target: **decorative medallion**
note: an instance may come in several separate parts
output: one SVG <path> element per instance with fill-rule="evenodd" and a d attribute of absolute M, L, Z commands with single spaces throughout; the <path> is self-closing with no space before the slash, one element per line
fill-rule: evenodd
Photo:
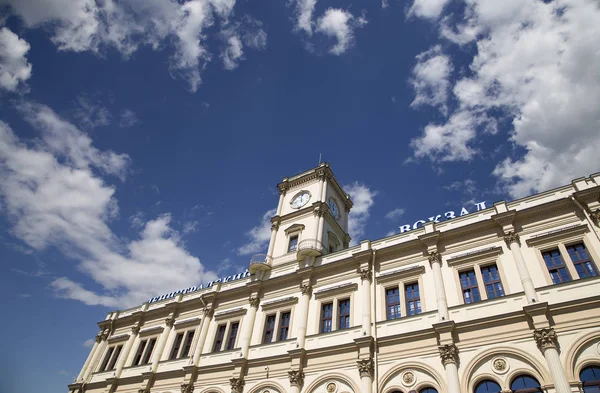
<path fill-rule="evenodd" d="M 498 374 L 503 374 L 507 372 L 509 367 L 509 366 L 507 362 L 504 358 L 496 358 L 492 360 L 492 367 L 494 372 Z"/>
<path fill-rule="evenodd" d="M 336 383 L 332 382 L 328 382 L 326 386 L 327 393 L 335 393 L 337 391 L 337 387 Z"/>
<path fill-rule="evenodd" d="M 412 386 L 416 382 L 416 378 L 414 373 L 410 371 L 406 371 L 402 376 L 402 384 L 408 387 L 408 386 Z"/>
<path fill-rule="evenodd" d="M 268 390 L 264 390 L 263 393 L 270 393 L 270 391 Z"/>

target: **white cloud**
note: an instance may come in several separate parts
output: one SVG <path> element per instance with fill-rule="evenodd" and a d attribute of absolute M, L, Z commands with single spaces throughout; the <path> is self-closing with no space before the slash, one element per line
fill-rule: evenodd
<path fill-rule="evenodd" d="M 413 4 L 409 10 L 409 15 L 413 15 L 424 18 L 435 19 L 439 18 L 444 8 L 449 1 L 450 0 L 414 0 Z"/>
<path fill-rule="evenodd" d="M 454 83 L 453 90 L 458 106 L 445 124 L 426 126 L 422 137 L 412 141 L 416 156 L 446 161 L 472 159 L 477 151 L 476 144 L 489 133 L 496 133 L 498 121 L 509 119 L 513 126 L 507 141 L 521 150 L 516 149 L 498 163 L 493 173 L 514 198 L 566 183 L 572 179 L 597 170 L 597 158 L 600 153 L 600 108 L 596 103 L 600 101 L 600 53 L 596 46 L 600 39 L 600 9 L 597 2 L 589 0 L 569 0 L 546 2 L 535 0 L 515 0 L 499 2 L 492 0 L 468 0 L 463 18 L 453 25 L 450 18 L 443 19 L 441 33 L 443 38 L 460 45 L 472 43 L 477 52 L 471 61 L 469 74 Z"/>
<path fill-rule="evenodd" d="M 388 0 L 381 0 L 381 7 L 385 9 L 386 8 L 390 5 L 389 4 Z"/>
<path fill-rule="evenodd" d="M 119 119 L 119 127 L 124 128 L 126 128 L 131 127 L 140 123 L 140 121 L 136 114 L 132 110 L 128 109 L 124 109 L 120 114 Z"/>
<path fill-rule="evenodd" d="M 186 221 L 183 225 L 182 231 L 184 235 L 191 233 L 196 232 L 198 228 L 199 222 L 195 220 L 191 220 L 193 221 Z"/>
<path fill-rule="evenodd" d="M 224 68 L 228 70 L 233 70 L 239 65 L 239 61 L 244 59 L 244 45 L 258 50 L 262 50 L 266 48 L 267 40 L 267 34 L 262 28 L 262 23 L 247 15 L 243 19 L 241 23 L 235 23 L 222 31 L 222 37 L 226 44 L 220 56 L 223 62 Z"/>
<path fill-rule="evenodd" d="M 445 116 L 447 113 L 447 106 L 448 92 L 450 85 L 449 77 L 453 69 L 450 58 L 442 53 L 440 45 L 436 45 L 431 49 L 416 56 L 417 62 L 412 71 L 413 75 L 410 81 L 415 91 L 415 97 L 410 106 L 417 107 L 425 104 L 437 107 Z"/>
<path fill-rule="evenodd" d="M 13 92 L 16 91 L 20 84 L 24 83 L 31 77 L 32 71 L 32 65 L 26 60 L 26 55 L 30 48 L 29 43 L 19 37 L 5 26 L 0 29 L 0 88 Z"/>
<path fill-rule="evenodd" d="M 89 95 L 79 95 L 77 98 L 77 104 L 78 108 L 74 111 L 74 116 L 83 128 L 90 130 L 96 127 L 109 125 L 112 117 L 108 109 L 99 102 L 99 99 Z"/>
<path fill-rule="evenodd" d="M 92 348 L 95 342 L 95 339 L 91 338 L 93 339 L 88 339 L 83 342 L 82 345 L 87 348 Z"/>
<path fill-rule="evenodd" d="M 236 35 L 230 35 L 227 40 L 227 46 L 225 50 L 221 53 L 221 57 L 223 61 L 224 67 L 229 70 L 237 68 L 238 64 L 238 60 L 242 58 L 243 52 L 243 45 L 241 39 Z"/>
<path fill-rule="evenodd" d="M 142 229 L 138 240 L 126 241 L 118 238 L 107 224 L 118 215 L 118 205 L 114 196 L 115 188 L 106 184 L 105 180 L 96 174 L 96 170 L 119 175 L 126 171 L 129 161 L 127 156 L 99 150 L 92 146 L 91 139 L 71 124 L 58 117 L 49 107 L 25 102 L 20 108 L 25 117 L 42 135 L 41 141 L 28 145 L 18 139 L 6 123 L 0 123 L 0 195 L 14 234 L 36 250 L 42 250 L 48 247 L 57 247 L 69 258 L 76 261 L 78 270 L 93 281 L 91 289 L 67 277 L 59 277 L 50 284 L 58 297 L 80 300 L 86 304 L 122 307 L 138 304 L 152 296 L 215 278 L 216 274 L 206 271 L 200 261 L 185 249 L 178 233 L 170 227 L 170 216 L 166 214 L 140 224 Z"/>
<path fill-rule="evenodd" d="M 401 208 L 396 208 L 386 213 L 385 217 L 386 219 L 395 220 L 399 218 L 404 215 L 405 211 L 405 209 Z"/>
<path fill-rule="evenodd" d="M 247 232 L 246 235 L 250 240 L 245 244 L 238 248 L 237 253 L 239 255 L 248 255 L 267 251 L 266 248 L 268 245 L 270 239 L 271 229 L 271 223 L 270 219 L 275 215 L 277 209 L 272 209 L 263 214 L 260 224 L 254 227 Z"/>
<path fill-rule="evenodd" d="M 296 10 L 297 16 L 296 25 L 296 29 L 301 30 L 308 34 L 308 35 L 312 35 L 313 29 L 313 15 L 317 0 L 296 0 Z"/>
<path fill-rule="evenodd" d="M 336 38 L 336 44 L 330 48 L 329 52 L 335 55 L 343 54 L 346 50 L 352 46 L 354 39 L 354 29 L 365 25 L 368 21 L 363 16 L 356 18 L 350 12 L 340 9 L 328 8 L 322 17 L 318 19 L 316 31 L 324 34 L 330 37 Z"/>
<path fill-rule="evenodd" d="M 476 183 L 474 180 L 468 178 L 462 181 L 453 181 L 450 185 L 444 186 L 444 189 L 452 191 L 459 191 L 465 195 L 472 196 L 477 192 Z"/>
<path fill-rule="evenodd" d="M 377 192 L 358 182 L 355 182 L 348 185 L 344 186 L 344 190 L 349 194 L 353 202 L 353 207 L 350 211 L 348 225 L 348 231 L 351 238 L 351 244 L 353 245 L 358 244 L 364 234 L 365 227 L 370 216 L 370 210 L 374 202 L 374 198 L 377 194 Z"/>

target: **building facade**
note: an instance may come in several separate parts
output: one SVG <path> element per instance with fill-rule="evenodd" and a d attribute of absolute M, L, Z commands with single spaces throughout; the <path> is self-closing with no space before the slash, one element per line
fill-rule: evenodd
<path fill-rule="evenodd" d="M 228 277 L 206 288 L 182 291 L 153 299 L 136 308 L 109 313 L 101 323 L 95 343 L 76 381 L 68 387 L 70 392 L 119 393 L 417 393 L 600 392 L 600 174 L 573 180 L 572 184 L 511 202 L 500 202 L 477 212 L 438 223 L 431 221 L 414 230 L 349 247 L 348 216 L 353 202 L 339 185 L 327 163 L 278 183 L 280 196 L 267 253 L 252 257 L 248 277 Z"/>

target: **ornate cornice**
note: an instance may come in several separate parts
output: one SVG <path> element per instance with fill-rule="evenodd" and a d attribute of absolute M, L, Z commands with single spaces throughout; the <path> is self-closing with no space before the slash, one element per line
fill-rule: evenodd
<path fill-rule="evenodd" d="M 194 390 L 194 385 L 191 383 L 182 383 L 181 386 L 181 393 L 192 393 Z"/>
<path fill-rule="evenodd" d="M 436 262 L 441 263 L 441 254 L 437 251 L 433 251 L 429 253 L 428 258 L 429 262 L 431 263 Z"/>
<path fill-rule="evenodd" d="M 365 267 L 357 269 L 362 281 L 367 280 L 371 281 L 372 277 L 372 271 L 370 267 L 369 265 L 369 267 Z"/>
<path fill-rule="evenodd" d="M 300 287 L 302 295 L 308 294 L 310 297 L 312 294 L 312 286 L 309 284 L 301 284 Z"/>
<path fill-rule="evenodd" d="M 442 363 L 445 366 L 450 363 L 457 364 L 459 359 L 458 354 L 458 349 L 455 344 L 447 344 L 438 347 Z"/>
<path fill-rule="evenodd" d="M 373 360 L 370 357 L 369 359 L 361 359 L 357 361 L 357 364 L 359 372 L 361 379 L 362 377 L 366 377 L 373 378 L 374 366 Z"/>
<path fill-rule="evenodd" d="M 304 373 L 301 371 L 292 370 L 288 372 L 288 376 L 290 381 L 290 386 L 295 386 L 302 387 L 302 386 L 304 382 Z"/>
<path fill-rule="evenodd" d="M 277 186 L 279 190 L 280 194 L 281 194 L 285 195 L 290 187 L 289 183 L 286 180 L 285 182 L 279 183 Z"/>
<path fill-rule="evenodd" d="M 510 249 L 510 244 L 514 242 L 515 242 L 518 244 L 520 240 L 519 234 L 515 232 L 511 231 L 504 235 L 504 240 L 508 248 L 509 247 Z"/>
<path fill-rule="evenodd" d="M 552 348 L 557 349 L 558 347 L 558 339 L 556 333 L 552 327 L 545 328 L 535 329 L 533 333 L 533 336 L 539 349 L 543 352 L 548 349 Z"/>
<path fill-rule="evenodd" d="M 242 393 L 245 383 L 244 379 L 242 377 L 238 378 L 231 378 L 230 381 L 231 389 L 232 393 Z"/>
<path fill-rule="evenodd" d="M 203 313 L 206 319 L 207 318 L 212 318 L 214 314 L 214 310 L 215 311 L 213 306 L 208 306 L 203 308 Z"/>
<path fill-rule="evenodd" d="M 260 299 L 257 297 L 250 297 L 249 299 L 249 303 L 251 307 L 253 307 L 257 308 L 258 307 L 260 303 Z"/>

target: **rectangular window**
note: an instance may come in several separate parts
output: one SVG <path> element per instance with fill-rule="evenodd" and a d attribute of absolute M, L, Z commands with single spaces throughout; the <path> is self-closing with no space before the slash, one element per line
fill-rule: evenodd
<path fill-rule="evenodd" d="M 265 329 L 263 339 L 263 343 L 270 343 L 272 340 L 275 328 L 275 325 L 276 315 L 269 315 L 266 320 Z"/>
<path fill-rule="evenodd" d="M 297 250 L 298 240 L 299 239 L 298 235 L 290 236 L 288 248 L 288 252 L 293 252 Z"/>
<path fill-rule="evenodd" d="M 332 321 L 333 305 L 332 303 L 322 304 L 321 321 L 321 325 L 320 332 L 322 333 L 331 332 L 332 330 Z"/>
<path fill-rule="evenodd" d="M 108 370 L 114 370 L 115 368 L 116 363 L 122 350 L 122 345 L 118 345 L 120 346 L 117 346 L 113 354 L 110 362 L 108 366 Z"/>
<path fill-rule="evenodd" d="M 192 343 L 194 336 L 194 331 L 192 330 L 187 333 L 187 334 L 184 346 L 182 351 L 180 355 L 180 358 L 186 357 L 190 354 L 189 353 Z"/>
<path fill-rule="evenodd" d="M 279 328 L 278 340 L 281 341 L 286 340 L 288 337 L 290 322 L 290 312 L 285 312 L 280 315 Z"/>
<path fill-rule="evenodd" d="M 410 316 L 415 315 L 421 313 L 421 309 L 419 289 L 418 283 L 413 283 L 405 286 L 405 294 L 407 310 L 407 314 Z"/>
<path fill-rule="evenodd" d="M 106 370 L 112 355 L 115 348 L 113 347 L 108 348 L 108 349 L 104 359 L 99 370 L 101 372 Z"/>
<path fill-rule="evenodd" d="M 571 281 L 570 275 L 564 263 L 564 261 L 558 249 L 547 251 L 542 253 L 543 258 L 548 269 L 550 275 L 554 284 L 557 284 L 566 282 Z"/>
<path fill-rule="evenodd" d="M 596 276 L 598 275 L 595 264 L 591 259 L 584 244 L 580 243 L 566 247 L 569 254 L 577 272 L 580 278 L 584 278 Z"/>
<path fill-rule="evenodd" d="M 459 274 L 464 302 L 466 304 L 477 302 L 481 300 L 475 272 L 473 269 L 468 271 L 460 272 Z"/>
<path fill-rule="evenodd" d="M 151 358 L 156 342 L 156 338 L 152 338 L 148 343 L 142 363 L 142 364 L 146 364 L 150 363 Z"/>
<path fill-rule="evenodd" d="M 176 337 L 170 354 L 169 359 L 169 360 L 173 360 L 177 358 L 178 353 L 183 339 L 184 333 L 178 333 Z"/>
<path fill-rule="evenodd" d="M 488 299 L 491 299 L 504 296 L 504 292 L 499 273 L 497 266 L 493 264 L 481 268 L 481 272 Z"/>
<path fill-rule="evenodd" d="M 386 301 L 387 319 L 390 320 L 400 318 L 401 314 L 400 298 L 399 293 L 399 287 L 391 288 L 386 290 Z"/>
<path fill-rule="evenodd" d="M 221 350 L 226 328 L 225 324 L 218 326 L 217 333 L 214 344 L 213 348 L 213 352 L 218 352 Z"/>
<path fill-rule="evenodd" d="M 141 341 L 138 347 L 138 349 L 134 358 L 132 365 L 135 366 L 139 365 L 142 359 L 143 354 L 147 343 L 147 340 L 142 340 L 144 341 Z"/>
<path fill-rule="evenodd" d="M 338 328 L 341 329 L 346 329 L 350 327 L 350 299 L 346 299 L 339 301 L 338 306 L 338 317 L 339 321 Z"/>
<path fill-rule="evenodd" d="M 229 350 L 234 349 L 238 331 L 239 326 L 239 322 L 236 322 L 231 324 L 226 349 Z"/>

